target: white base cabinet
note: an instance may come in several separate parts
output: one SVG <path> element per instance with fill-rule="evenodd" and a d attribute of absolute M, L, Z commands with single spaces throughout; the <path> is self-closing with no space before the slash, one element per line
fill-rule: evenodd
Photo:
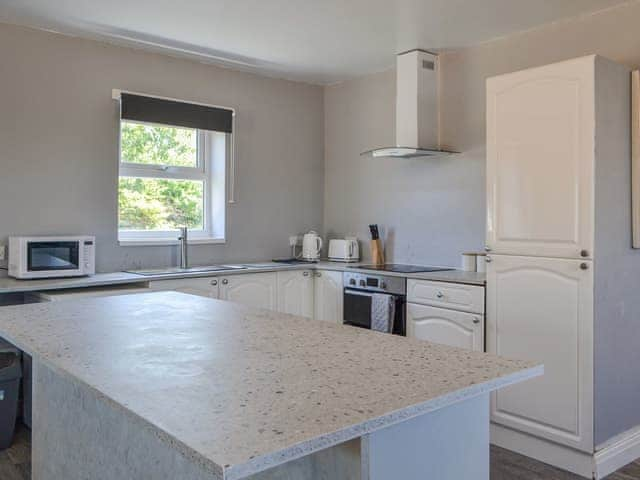
<path fill-rule="evenodd" d="M 231 301 L 258 308 L 263 308 L 333 323 L 343 323 L 343 289 L 342 272 L 323 270 L 288 270 L 275 273 L 243 273 L 226 276 L 159 280 L 149 282 L 149 287 L 156 291 L 174 291 L 216 299 Z"/>
<path fill-rule="evenodd" d="M 457 284 L 424 280 L 408 279 L 407 284 L 407 337 L 478 351 L 485 351 L 485 320 L 484 316 L 485 300 L 485 287 L 475 285 Z"/>
<path fill-rule="evenodd" d="M 277 277 L 276 273 L 258 273 L 254 274 L 239 274 L 221 278 L 219 282 L 219 288 L 220 290 L 219 299 L 230 301 L 257 308 L 263 308 L 273 310 L 277 310 Z"/>
<path fill-rule="evenodd" d="M 484 351 L 484 323 L 483 315 L 456 311 L 412 303 L 407 303 L 407 336 L 419 339 L 477 351 Z"/>
<path fill-rule="evenodd" d="M 309 270 L 294 270 L 277 272 L 277 310 L 280 312 L 311 318 L 314 316 L 314 272 Z"/>
<path fill-rule="evenodd" d="M 314 295 L 315 301 L 313 318 L 316 320 L 342 324 L 343 320 L 343 276 L 342 272 L 323 270 L 314 271 Z"/>

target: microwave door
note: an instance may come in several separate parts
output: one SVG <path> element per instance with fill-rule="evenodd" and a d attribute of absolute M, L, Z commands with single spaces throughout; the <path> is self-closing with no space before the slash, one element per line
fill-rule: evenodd
<path fill-rule="evenodd" d="M 68 242 L 29 242 L 27 245 L 27 271 L 33 272 L 44 271 L 53 271 L 76 270 L 80 270 L 80 263 L 79 242 L 74 241 Z"/>

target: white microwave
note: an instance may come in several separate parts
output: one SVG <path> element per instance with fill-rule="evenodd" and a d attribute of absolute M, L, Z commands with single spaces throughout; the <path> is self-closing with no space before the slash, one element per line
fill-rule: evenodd
<path fill-rule="evenodd" d="M 17 236 L 9 238 L 9 263 L 8 272 L 9 276 L 20 279 L 28 279 L 86 276 L 95 274 L 95 236 L 67 236 L 25 237 Z"/>

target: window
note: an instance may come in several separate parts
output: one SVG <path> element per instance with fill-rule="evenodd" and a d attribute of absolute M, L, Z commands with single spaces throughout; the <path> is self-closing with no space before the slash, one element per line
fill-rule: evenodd
<path fill-rule="evenodd" d="M 133 114 L 125 112 L 124 95 L 120 125 L 120 154 L 118 200 L 118 234 L 121 243 L 156 244 L 176 243 L 178 227 L 189 227 L 191 242 L 224 242 L 225 212 L 225 172 L 231 132 L 207 130 L 193 127 L 197 126 L 172 112 L 180 125 L 171 125 L 172 118 L 160 118 L 161 122 L 143 121 L 140 117 L 158 119 L 157 111 L 147 105 L 135 105 L 136 109 Z M 146 100 L 151 97 L 138 97 Z"/>

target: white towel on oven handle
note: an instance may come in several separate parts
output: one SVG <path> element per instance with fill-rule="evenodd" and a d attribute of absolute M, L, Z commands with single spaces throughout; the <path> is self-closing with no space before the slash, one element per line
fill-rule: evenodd
<path fill-rule="evenodd" d="M 371 306 L 371 330 L 387 333 L 392 333 L 394 324 L 395 312 L 395 298 L 393 295 L 376 293 L 372 295 Z"/>

